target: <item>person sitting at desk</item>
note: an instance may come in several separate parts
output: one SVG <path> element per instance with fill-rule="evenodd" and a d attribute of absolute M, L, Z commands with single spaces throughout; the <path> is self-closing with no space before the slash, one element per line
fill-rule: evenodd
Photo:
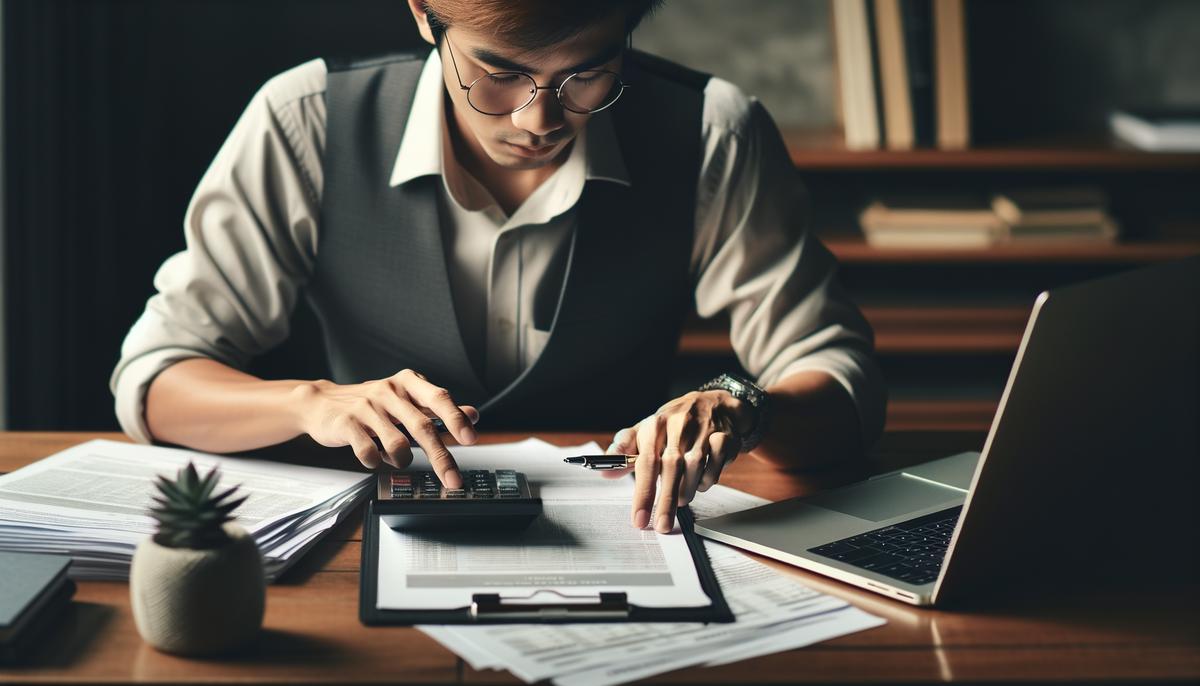
<path fill-rule="evenodd" d="M 482 414 L 488 427 L 620 427 L 609 450 L 637 455 L 631 523 L 644 529 L 657 506 L 656 530 L 670 531 L 676 508 L 717 481 L 723 467 L 743 451 L 785 468 L 804 468 L 860 453 L 881 431 L 884 401 L 870 327 L 835 282 L 836 260 L 806 229 L 808 202 L 776 127 L 760 104 L 728 83 L 631 49 L 631 32 L 656 3 L 652 0 L 408 0 L 418 30 L 432 51 L 359 62 L 314 59 L 272 79 L 255 95 L 196 190 L 185 217 L 186 249 L 165 261 L 154 280 L 157 291 L 125 340 L 111 382 L 118 418 L 129 436 L 217 452 L 247 451 L 306 434 L 323 446 L 350 446 L 365 467 L 408 465 L 412 435 L 448 487 L 461 484 L 454 460 L 429 420 L 436 415 L 461 445 L 476 442 L 474 424 Z M 727 312 L 734 351 L 755 382 L 727 375 L 673 400 L 666 395 L 670 363 L 691 302 L 704 318 Z M 262 380 L 243 371 L 250 360 L 288 338 L 290 318 L 302 291 L 321 323 L 332 380 Z"/>

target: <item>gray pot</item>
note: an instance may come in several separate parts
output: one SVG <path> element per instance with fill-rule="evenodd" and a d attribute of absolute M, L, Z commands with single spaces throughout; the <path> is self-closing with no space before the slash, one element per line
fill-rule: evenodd
<path fill-rule="evenodd" d="M 145 641 L 162 651 L 184 655 L 209 655 L 229 651 L 244 645 L 256 637 L 262 624 L 265 600 L 265 584 L 261 554 L 251 536 L 240 526 L 228 523 L 224 528 L 233 540 L 220 548 L 205 550 L 182 549 L 165 547 L 148 538 L 139 544 L 133 557 L 130 575 L 131 602 L 137 628 Z"/>

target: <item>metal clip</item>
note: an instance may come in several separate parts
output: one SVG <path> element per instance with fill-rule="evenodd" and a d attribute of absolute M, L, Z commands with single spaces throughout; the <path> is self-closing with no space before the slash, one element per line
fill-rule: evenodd
<path fill-rule="evenodd" d="M 552 594 L 564 599 L 597 598 L 591 595 L 570 595 L 547 589 L 522 598 L 503 598 L 498 594 L 474 594 L 470 609 L 471 619 L 503 619 L 507 620 L 524 619 L 545 621 L 552 619 L 593 619 L 628 618 L 630 610 L 625 592 L 601 592 L 595 602 L 561 602 L 541 603 L 517 602 L 512 601 L 527 601 L 542 593 Z"/>

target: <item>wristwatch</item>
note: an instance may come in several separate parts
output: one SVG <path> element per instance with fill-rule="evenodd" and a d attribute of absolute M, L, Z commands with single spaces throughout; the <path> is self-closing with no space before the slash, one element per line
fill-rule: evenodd
<path fill-rule="evenodd" d="M 769 424 L 770 414 L 770 398 L 767 392 L 752 382 L 738 375 L 725 373 L 702 385 L 698 390 L 702 391 L 715 390 L 724 390 L 734 397 L 750 405 L 754 419 L 750 429 L 739 437 L 741 444 L 739 452 L 747 452 L 757 446 L 761 441 Z"/>

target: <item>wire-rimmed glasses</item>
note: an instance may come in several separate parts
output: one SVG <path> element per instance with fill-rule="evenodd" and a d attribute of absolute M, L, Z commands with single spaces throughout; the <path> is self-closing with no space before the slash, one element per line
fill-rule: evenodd
<path fill-rule="evenodd" d="M 486 73 L 469 84 L 464 84 L 458 69 L 448 35 L 445 40 L 455 73 L 461 89 L 466 91 L 468 104 L 478 112 L 491 116 L 509 115 L 521 110 L 533 102 L 539 90 L 549 90 L 554 91 L 561 106 L 568 111 L 580 114 L 593 114 L 611 106 L 628 87 L 615 72 L 601 69 L 585 70 L 572 73 L 557 86 L 538 86 L 532 76 L 523 72 L 509 71 Z"/>

